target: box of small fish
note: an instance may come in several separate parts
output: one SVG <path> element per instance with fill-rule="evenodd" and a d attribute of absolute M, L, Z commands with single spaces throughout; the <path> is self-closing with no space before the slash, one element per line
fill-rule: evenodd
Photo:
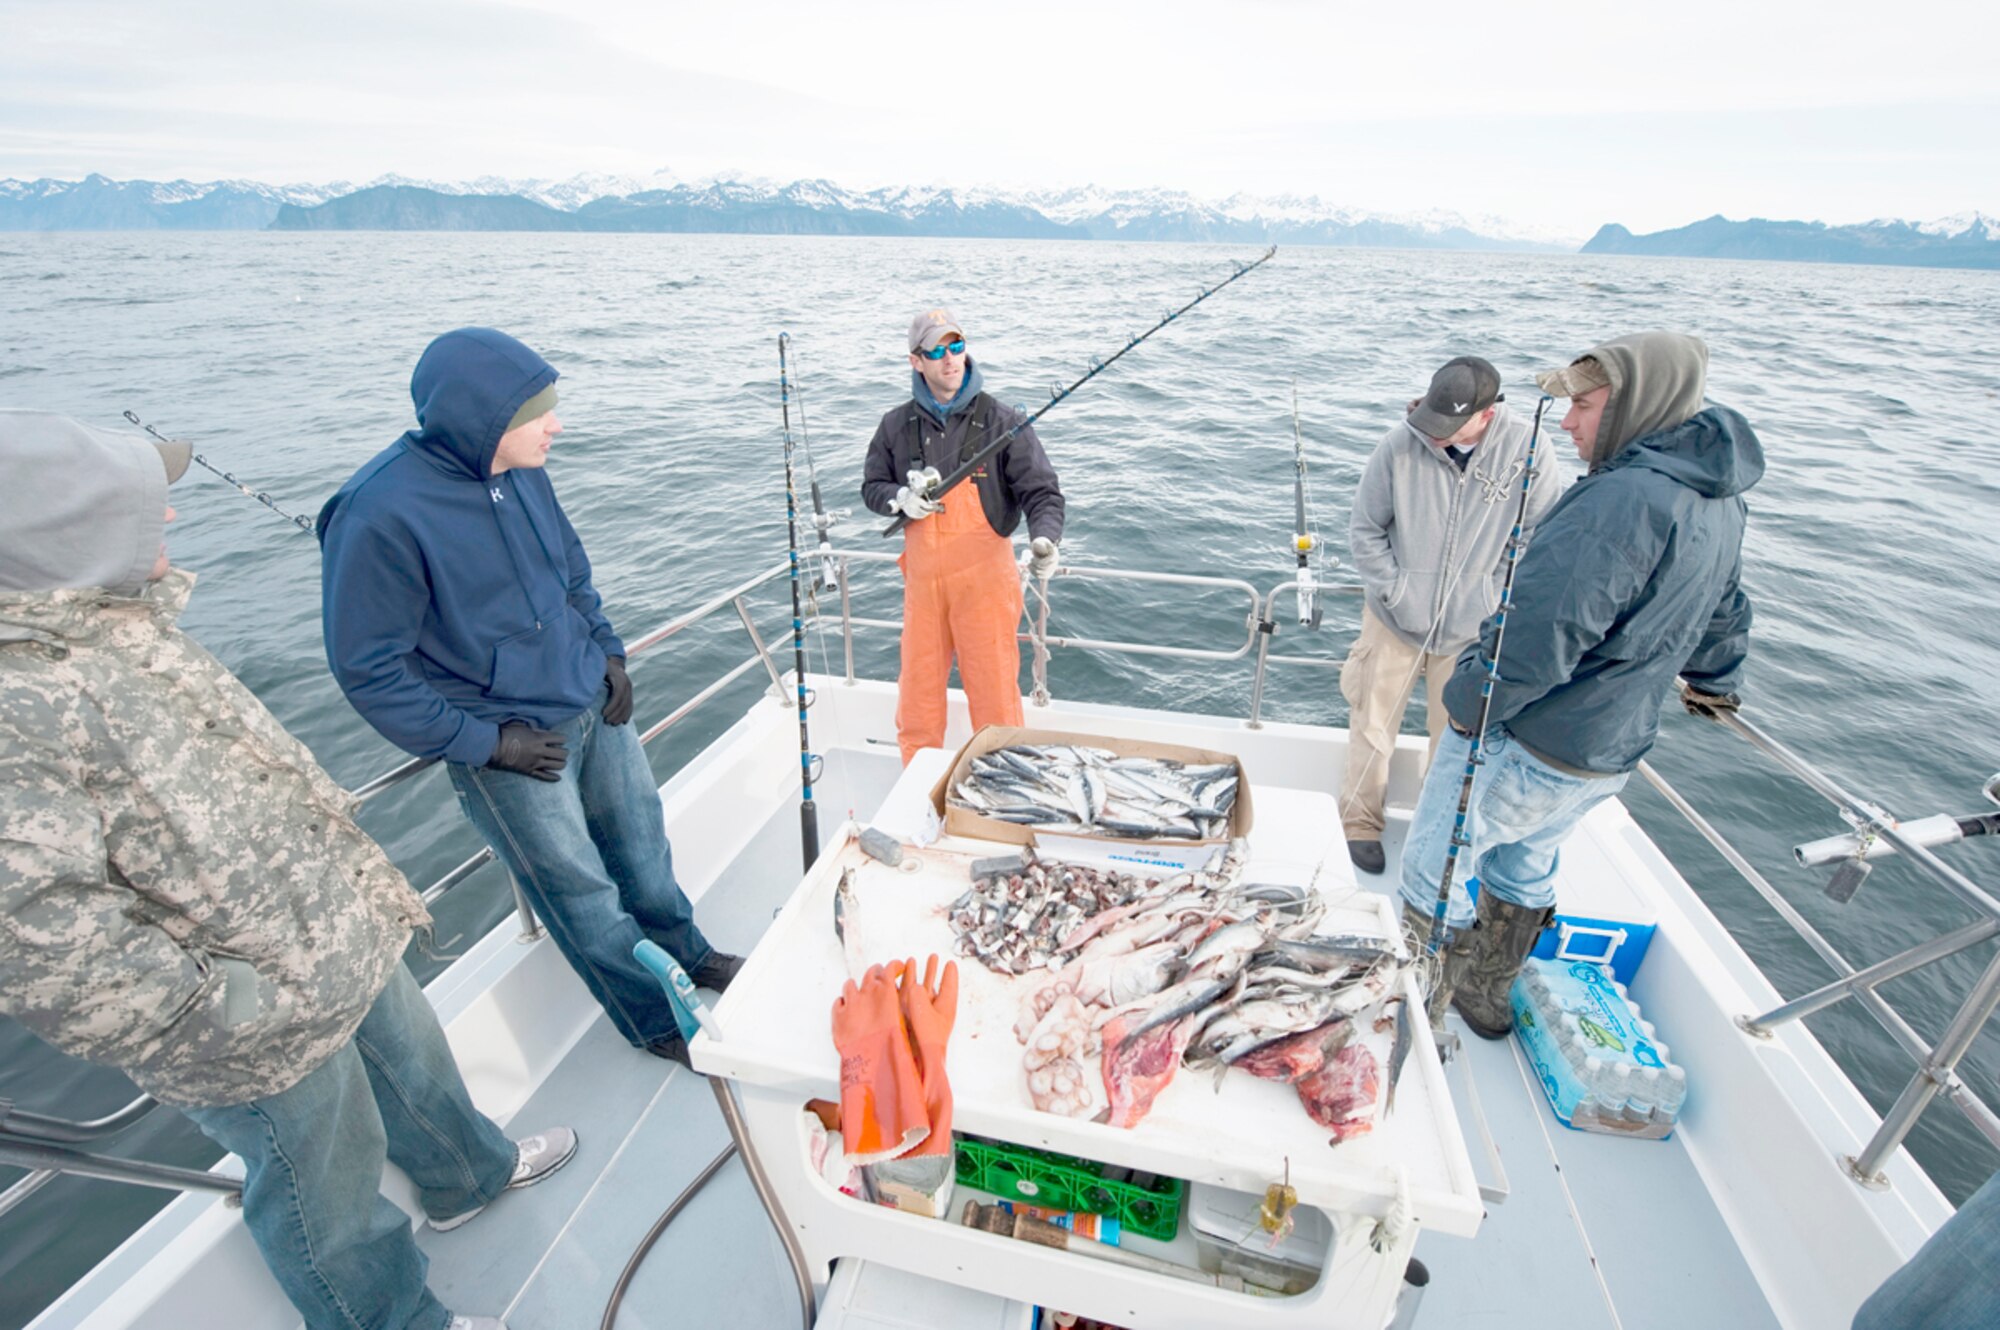
<path fill-rule="evenodd" d="M 1195 847 L 1229 842 L 1250 832 L 1253 814 L 1249 783 L 1236 756 L 1208 750 L 1130 740 L 991 725 L 979 731 L 957 755 L 949 772 L 932 792 L 932 803 L 948 834 L 1014 844 L 1039 844 L 1056 837 L 1111 845 Z"/>

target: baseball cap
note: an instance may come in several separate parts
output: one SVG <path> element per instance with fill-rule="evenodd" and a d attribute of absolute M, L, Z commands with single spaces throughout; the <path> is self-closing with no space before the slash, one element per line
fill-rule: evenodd
<path fill-rule="evenodd" d="M 1500 377 L 1494 367 L 1484 359 L 1473 356 L 1462 356 L 1450 360 L 1435 373 L 1427 392 L 1409 414 L 1409 424 L 1434 440 L 1448 438 L 1459 430 L 1471 417 L 1499 400 Z"/>
<path fill-rule="evenodd" d="M 919 313 L 911 323 L 908 340 L 911 353 L 931 350 L 941 343 L 952 339 L 952 335 L 963 336 L 962 328 L 953 313 L 946 307 L 936 307 Z"/>
<path fill-rule="evenodd" d="M 1541 372 L 1535 377 L 1542 391 L 1554 397 L 1573 398 L 1598 388 L 1608 386 L 1610 379 L 1602 364 L 1594 356 L 1582 356 L 1563 368 Z"/>

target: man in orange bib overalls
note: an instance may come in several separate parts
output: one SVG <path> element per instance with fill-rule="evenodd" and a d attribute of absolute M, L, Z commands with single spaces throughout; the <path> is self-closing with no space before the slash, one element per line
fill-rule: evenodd
<path fill-rule="evenodd" d="M 913 398 L 884 416 L 868 448 L 862 487 L 863 502 L 878 515 L 907 517 L 900 565 L 906 578 L 897 722 L 899 749 L 905 766 L 918 749 L 943 745 L 947 716 L 946 693 L 955 656 L 973 727 L 1022 724 L 1018 633 L 1023 607 L 1022 587 L 1010 537 L 1026 513 L 1031 541 L 1030 574 L 1046 579 L 1055 572 L 1066 510 L 1056 475 L 1031 426 L 1023 429 L 969 478 L 941 494 L 935 492 L 939 476 L 947 475 L 1023 419 L 982 390 L 981 372 L 968 353 L 960 324 L 948 309 L 932 308 L 917 315 L 908 332 Z"/>

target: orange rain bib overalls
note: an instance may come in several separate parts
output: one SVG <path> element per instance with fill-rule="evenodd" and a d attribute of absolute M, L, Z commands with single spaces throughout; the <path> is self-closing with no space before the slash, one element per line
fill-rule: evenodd
<path fill-rule="evenodd" d="M 943 745 L 947 716 L 947 687 L 955 655 L 973 726 L 1023 724 L 1018 628 L 1023 614 L 1023 594 L 1011 540 L 996 533 L 986 518 L 974 475 L 943 495 L 943 511 L 904 526 L 905 549 L 898 560 L 905 582 L 897 722 L 899 748 L 906 767 L 918 749 Z"/>

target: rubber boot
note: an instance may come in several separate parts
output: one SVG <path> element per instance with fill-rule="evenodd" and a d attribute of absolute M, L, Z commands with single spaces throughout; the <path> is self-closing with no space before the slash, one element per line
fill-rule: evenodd
<path fill-rule="evenodd" d="M 1476 921 L 1463 937 L 1463 963 L 1450 968 L 1454 981 L 1451 1001 L 1473 1032 L 1489 1040 L 1501 1039 L 1512 1030 L 1511 988 L 1527 957 L 1554 916 L 1554 907 L 1528 908 L 1502 900 L 1489 890 L 1478 896 Z"/>

